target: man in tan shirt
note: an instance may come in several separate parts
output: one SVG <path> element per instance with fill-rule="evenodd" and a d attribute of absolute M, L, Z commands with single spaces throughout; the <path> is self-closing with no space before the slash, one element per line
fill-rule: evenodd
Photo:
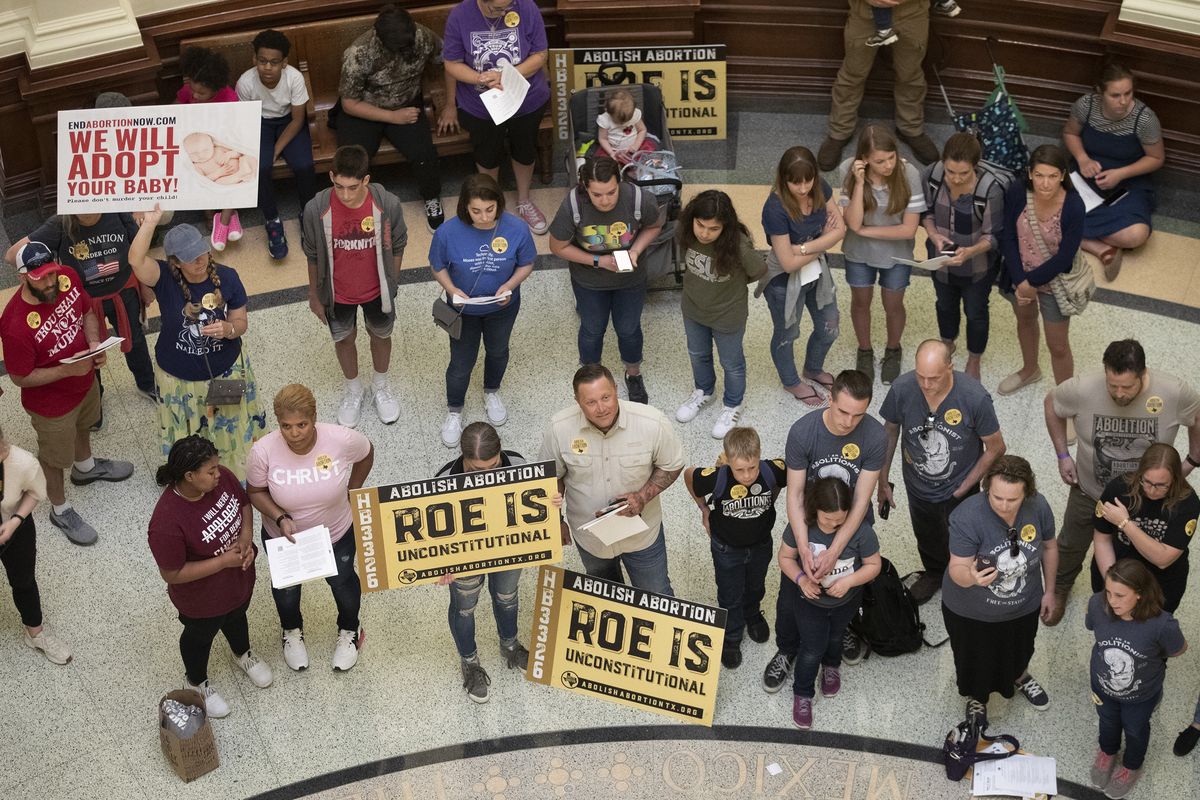
<path fill-rule="evenodd" d="M 572 379 L 576 404 L 555 414 L 546 429 L 538 458 L 555 461 L 566 509 L 562 528 L 565 542 L 573 535 L 587 574 L 623 583 L 622 565 L 634 587 L 673 596 L 668 571 L 661 505 L 658 495 L 674 482 L 684 466 L 682 447 L 666 417 L 659 410 L 643 404 L 619 400 L 613 374 L 602 365 L 591 364 L 581 367 Z M 621 516 L 642 516 L 646 529 L 608 545 L 580 526 L 597 516 L 597 512 L 616 501 L 628 504 Z"/>

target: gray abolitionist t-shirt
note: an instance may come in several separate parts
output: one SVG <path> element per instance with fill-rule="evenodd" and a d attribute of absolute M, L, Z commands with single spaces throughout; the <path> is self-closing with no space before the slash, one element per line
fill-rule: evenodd
<path fill-rule="evenodd" d="M 789 469 L 806 470 L 806 481 L 809 485 L 821 477 L 837 477 L 854 489 L 862 471 L 877 471 L 881 469 L 886 449 L 886 434 L 881 423 L 869 415 L 865 416 L 851 433 L 845 436 L 834 435 L 824 423 L 824 412 L 818 411 L 807 414 L 796 421 L 789 430 L 785 447 L 785 462 Z M 869 508 L 864 522 L 874 523 L 873 513 Z"/>
<path fill-rule="evenodd" d="M 993 559 L 998 575 L 989 586 L 963 587 L 954 582 L 948 569 L 943 577 L 942 594 L 944 606 L 960 616 L 985 622 L 1002 622 L 1020 618 L 1038 610 L 1043 596 L 1042 563 L 1043 542 L 1055 538 L 1054 516 L 1047 501 L 1040 493 L 1026 498 L 1015 518 L 1017 553 L 1012 556 L 1009 538 L 1009 525 L 997 515 L 990 505 L 985 492 L 967 498 L 950 514 L 949 547 L 951 555 L 972 558 L 985 555 Z"/>
<path fill-rule="evenodd" d="M 916 372 L 902 374 L 893 384 L 880 407 L 880 416 L 888 422 L 899 425 L 904 480 L 909 493 L 928 502 L 943 502 L 949 499 L 975 465 L 983 451 L 981 437 L 999 432 L 999 424 L 990 395 L 978 381 L 962 372 L 954 371 L 952 389 L 935 411 L 931 428 L 927 429 L 930 410 L 917 382 Z"/>
<path fill-rule="evenodd" d="M 873 527 L 864 521 L 850 538 L 832 569 L 820 582 L 823 592 L 815 601 L 802 596 L 803 600 L 824 608 L 835 608 L 858 599 L 862 592 L 862 586 L 853 587 L 843 596 L 839 598 L 828 594 L 824 591 L 842 578 L 862 568 L 864 558 L 874 555 L 880 551 L 879 541 Z M 814 557 L 825 551 L 836 537 L 836 533 L 825 533 L 816 524 L 808 527 L 808 539 L 810 551 Z M 794 548 L 798 547 L 793 532 L 789 525 L 784 531 L 782 539 L 784 545 Z"/>
<path fill-rule="evenodd" d="M 1152 699 L 1162 690 L 1167 657 L 1183 649 L 1185 640 L 1178 623 L 1169 612 L 1163 611 L 1156 617 L 1141 622 L 1111 617 L 1105 607 L 1105 597 L 1102 591 L 1090 597 L 1084 625 L 1095 634 L 1090 666 L 1093 691 L 1122 702 L 1134 702 Z"/>
<path fill-rule="evenodd" d="M 576 194 L 580 218 L 579 225 L 575 224 L 570 195 L 564 198 L 549 227 L 549 233 L 556 239 L 574 244 L 589 254 L 606 255 L 616 250 L 629 250 L 643 227 L 657 225 L 665 213 L 660 211 L 654 194 L 622 180 L 619 184 L 617 203 L 611 211 L 603 212 L 597 210 L 582 187 L 570 190 Z M 646 279 L 645 268 L 635 267 L 632 271 L 623 273 L 569 262 L 569 269 L 572 279 L 585 288 L 603 290 L 630 288 L 643 284 Z M 636 196 L 638 192 L 642 193 L 640 222 L 637 217 Z"/>

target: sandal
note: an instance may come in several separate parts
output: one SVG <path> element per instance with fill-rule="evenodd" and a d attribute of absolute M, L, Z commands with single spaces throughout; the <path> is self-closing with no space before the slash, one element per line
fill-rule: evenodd
<path fill-rule="evenodd" d="M 816 389 L 807 382 L 802 379 L 801 383 L 793 387 L 786 387 L 786 390 L 796 399 L 810 408 L 815 409 L 824 407 L 828 401 L 827 396 Z"/>
<path fill-rule="evenodd" d="M 834 381 L 833 376 L 826 372 L 819 372 L 816 378 L 809 378 L 802 376 L 802 381 L 807 382 L 810 386 L 819 387 L 827 393 L 831 393 Z"/>

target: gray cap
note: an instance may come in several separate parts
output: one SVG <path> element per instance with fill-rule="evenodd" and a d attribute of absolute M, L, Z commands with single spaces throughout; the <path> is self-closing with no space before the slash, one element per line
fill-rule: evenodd
<path fill-rule="evenodd" d="M 164 253 L 169 257 L 173 257 L 182 262 L 192 261 L 209 252 L 210 248 L 207 238 L 191 224 L 180 224 L 168 231 L 163 240 Z"/>
<path fill-rule="evenodd" d="M 95 104 L 95 108 L 99 109 L 108 108 L 131 107 L 133 103 L 124 94 L 117 92 L 104 92 L 97 96 Z"/>

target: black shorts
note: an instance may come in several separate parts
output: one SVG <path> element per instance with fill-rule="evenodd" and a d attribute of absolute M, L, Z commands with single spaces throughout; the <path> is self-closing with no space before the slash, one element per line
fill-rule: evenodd
<path fill-rule="evenodd" d="M 382 296 L 361 304 L 345 304 L 335 302 L 333 314 L 327 319 L 334 343 L 339 342 L 354 334 L 356 327 L 358 309 L 361 308 L 365 326 L 371 336 L 382 339 L 391 337 L 395 319 L 395 310 L 385 313 L 382 309 Z"/>
<path fill-rule="evenodd" d="M 469 135 L 476 164 L 485 169 L 495 169 L 500 166 L 504 153 L 504 144 L 507 139 L 512 160 L 523 165 L 536 164 L 538 129 L 548 107 L 548 103 L 528 114 L 515 116 L 498 126 L 490 118 L 483 119 L 459 109 L 458 114 L 459 124 Z"/>

